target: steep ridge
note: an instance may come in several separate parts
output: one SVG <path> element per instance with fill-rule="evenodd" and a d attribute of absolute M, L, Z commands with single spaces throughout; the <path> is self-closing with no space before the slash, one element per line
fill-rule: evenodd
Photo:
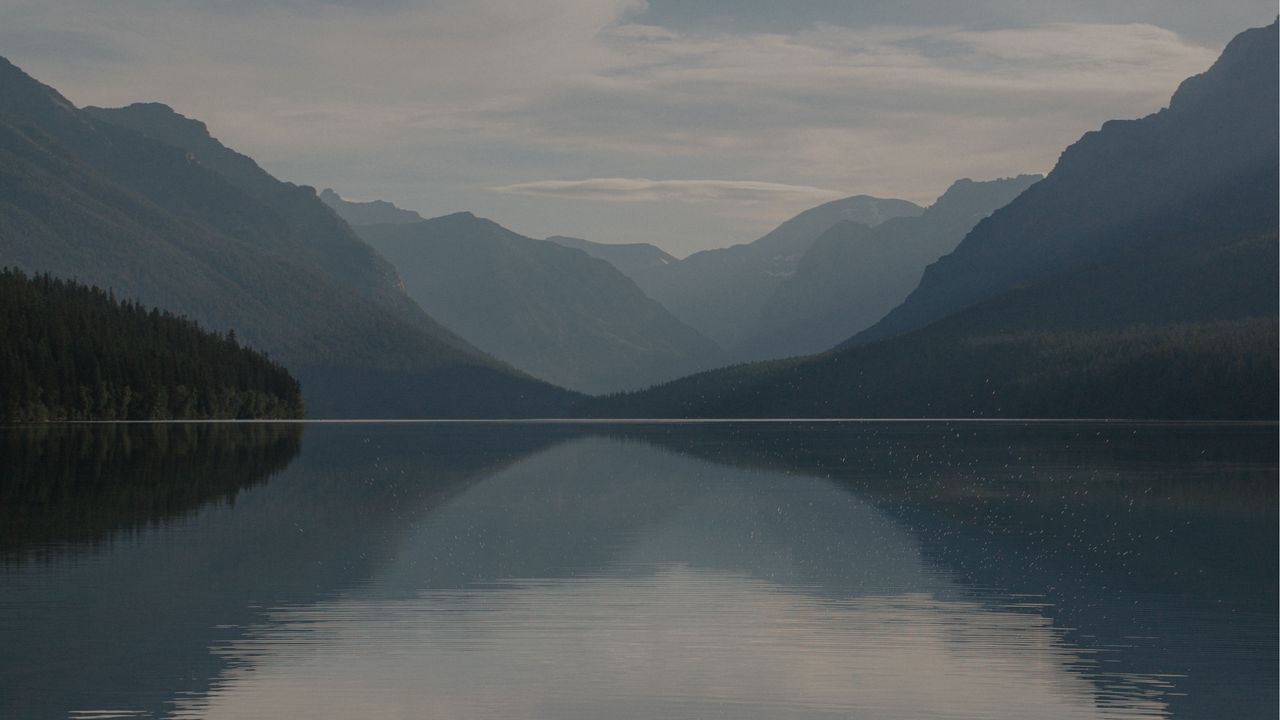
<path fill-rule="evenodd" d="M 0 264 L 79 280 L 192 318 L 218 333 L 234 329 L 243 343 L 267 351 L 301 380 L 309 412 L 317 416 L 382 414 L 419 415 L 488 414 L 509 398 L 513 414 L 541 413 L 570 396 L 510 370 L 435 324 L 391 285 L 395 274 L 381 276 L 387 282 L 360 284 L 357 276 L 325 271 L 327 245 L 315 247 L 263 199 L 253 197 L 204 164 L 192 152 L 94 118 L 7 62 L 0 60 Z M 355 256 L 371 260 L 362 277 L 377 280 L 381 260 L 357 239 L 352 242 Z M 455 388 L 458 373 L 490 381 L 471 395 Z M 432 377 L 448 370 L 449 385 L 438 385 Z M 405 392 L 400 383 L 411 378 L 415 393 Z M 384 407 L 378 398 L 395 400 Z"/>
<path fill-rule="evenodd" d="M 1205 213 L 1203 199 L 1211 196 L 1224 203 L 1236 202 L 1217 190 L 1246 177 L 1274 177 L 1277 148 L 1277 114 L 1276 24 L 1249 30 L 1234 38 L 1208 72 L 1184 81 L 1166 109 L 1138 120 L 1110 121 L 1066 149 L 1053 171 L 1040 183 L 979 224 L 954 251 L 927 269 L 919 286 L 902 305 L 856 339 L 859 343 L 909 331 L 1007 290 L 1053 274 L 1112 258 L 1150 239 L 1179 230 Z M 1233 232 L 1231 212 L 1222 212 L 1226 232 Z M 1258 217 L 1245 214 L 1239 221 L 1252 222 Z"/>
<path fill-rule="evenodd" d="M 411 296 L 426 310 L 482 349 L 538 377 L 582 392 L 605 393 L 641 388 L 717 364 L 722 358 L 717 346 L 678 320 L 608 262 L 552 242 L 525 237 L 469 213 L 459 213 L 414 224 L 361 226 L 356 230 L 376 249 L 396 265 Z"/>

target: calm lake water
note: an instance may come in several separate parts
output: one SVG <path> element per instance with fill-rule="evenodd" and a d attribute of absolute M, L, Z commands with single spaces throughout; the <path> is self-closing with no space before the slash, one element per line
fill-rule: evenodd
<path fill-rule="evenodd" d="M 758 424 L 597 426 L 445 424 L 103 426 L 0 430 L 0 718 L 1114 718 L 1275 718 L 1277 706 L 1277 427 L 964 423 Z"/>

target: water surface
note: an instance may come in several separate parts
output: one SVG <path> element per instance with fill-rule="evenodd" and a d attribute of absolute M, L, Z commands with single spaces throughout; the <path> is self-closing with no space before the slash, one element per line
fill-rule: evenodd
<path fill-rule="evenodd" d="M 1277 701 L 1277 456 L 1275 426 L 950 423 L 708 424 L 704 425 L 116 425 L 0 430 L 0 521 L 0 717 L 330 718 L 1274 718 Z"/>

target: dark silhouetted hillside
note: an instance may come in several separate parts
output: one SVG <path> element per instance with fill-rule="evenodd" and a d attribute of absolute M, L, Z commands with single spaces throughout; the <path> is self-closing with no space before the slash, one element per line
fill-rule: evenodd
<path fill-rule="evenodd" d="M 1253 207 L 1275 183 L 1277 146 L 1277 33 L 1275 25 L 1246 31 L 1235 38 L 1208 72 L 1186 80 L 1174 95 L 1168 108 L 1139 120 L 1112 120 L 1066 149 L 1053 171 L 1041 182 L 979 224 L 954 251 L 927 269 L 919 286 L 902 305 L 857 339 L 864 342 L 908 331 L 1013 288 L 1056 274 L 1118 257 L 1142 245 L 1158 252 L 1162 237 L 1188 234 L 1191 229 L 1225 239 L 1275 230 L 1275 192 L 1261 206 Z"/>
<path fill-rule="evenodd" d="M 0 422 L 39 422 L 55 420 L 113 420 L 301 418 L 303 407 L 300 385 L 284 368 L 231 338 L 207 333 L 191 321 L 130 302 L 120 302 L 101 289 L 44 276 L 29 278 L 20 272 L 0 269 L 0 335 L 5 341 L 0 353 Z"/>

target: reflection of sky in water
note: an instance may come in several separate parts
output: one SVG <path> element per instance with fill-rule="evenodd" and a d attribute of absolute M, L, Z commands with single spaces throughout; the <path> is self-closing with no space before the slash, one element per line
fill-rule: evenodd
<path fill-rule="evenodd" d="M 923 593 L 828 602 L 757 580 L 673 566 L 643 578 L 594 578 L 523 584 L 500 591 L 431 592 L 403 601 L 344 600 L 276 614 L 271 625 L 225 651 L 244 661 L 210 698 L 192 703 L 190 717 L 252 717 L 264 707 L 280 717 L 763 717 L 1038 717 L 1045 719 L 1165 716 L 1161 701 L 1131 696 L 1123 708 L 1101 709 L 1092 684 L 1069 670 L 1078 660 L 1040 615 L 985 609 L 971 602 L 935 600 Z"/>
<path fill-rule="evenodd" d="M 1046 620 L 1033 613 L 986 609 L 970 602 L 937 600 L 922 594 L 826 601 L 755 580 L 672 565 L 642 579 L 608 577 L 522 584 L 501 590 L 433 591 L 412 599 L 369 601 L 353 598 L 276 614 L 271 625 L 225 651 L 247 663 L 230 673 L 212 697 L 193 703 L 181 717 L 244 718 L 268 708 L 277 716 L 320 718 L 600 718 L 607 717 L 774 718 L 778 717 L 959 718 L 1164 718 L 1163 703 L 1132 693 L 1122 707 L 1102 708 L 1094 686 L 1069 670 L 1079 658 L 1062 646 Z"/>
<path fill-rule="evenodd" d="M 1166 717 L 1161 678 L 1112 677 L 1105 697 L 1080 671 L 1097 672 L 1097 660 L 1069 647 L 1047 618 L 1010 598 L 977 598 L 923 559 L 915 540 L 872 506 L 824 480 L 716 466 L 634 444 L 592 439 L 555 447 L 471 486 L 417 523 L 368 583 L 335 599 L 274 611 L 268 623 L 216 651 L 233 662 L 208 696 L 178 702 L 180 717 L 240 718 L 266 715 L 321 718 L 584 718 L 607 717 L 1129 718 Z"/>

